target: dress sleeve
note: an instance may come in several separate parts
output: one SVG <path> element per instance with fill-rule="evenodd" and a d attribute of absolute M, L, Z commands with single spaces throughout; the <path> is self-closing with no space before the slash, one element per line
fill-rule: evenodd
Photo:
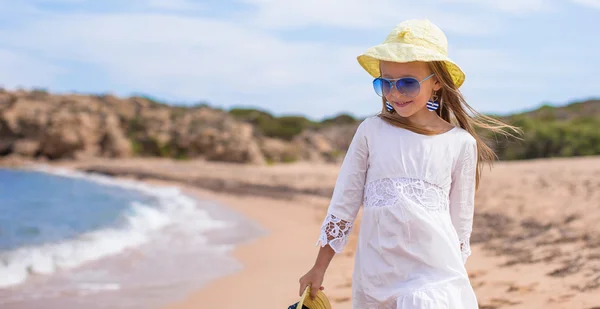
<path fill-rule="evenodd" d="M 339 171 L 333 194 L 324 220 L 321 226 L 320 234 L 317 244 L 323 246 L 330 245 L 333 250 L 337 253 L 341 252 L 347 243 L 349 234 L 351 233 L 356 216 L 363 201 L 363 197 L 364 187 L 368 165 L 368 158 L 369 152 L 366 131 L 367 130 L 365 120 L 358 127 L 354 135 Z"/>
<path fill-rule="evenodd" d="M 477 146 L 475 140 L 471 140 L 461 151 L 452 174 L 452 181 L 450 191 L 450 212 L 452 223 L 455 228 L 458 235 L 460 249 L 462 254 L 463 261 L 466 265 L 467 258 L 471 255 L 470 244 L 470 238 L 472 231 L 474 211 L 474 204 L 476 181 L 477 153 Z"/>

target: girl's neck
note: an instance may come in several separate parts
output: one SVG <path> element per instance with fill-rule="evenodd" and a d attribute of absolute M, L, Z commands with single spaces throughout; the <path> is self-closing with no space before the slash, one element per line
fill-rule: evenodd
<path fill-rule="evenodd" d="M 413 123 L 418 126 L 428 130 L 439 131 L 446 131 L 452 128 L 452 125 L 447 122 L 437 115 L 437 113 L 429 111 L 424 107 L 422 110 L 407 118 Z"/>

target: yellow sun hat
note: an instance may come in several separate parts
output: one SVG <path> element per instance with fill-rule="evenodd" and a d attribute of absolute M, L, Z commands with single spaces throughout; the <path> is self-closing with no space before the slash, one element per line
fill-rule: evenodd
<path fill-rule="evenodd" d="M 289 308 L 302 309 L 305 307 L 309 309 L 331 309 L 331 305 L 330 302 L 324 293 L 320 290 L 318 290 L 314 299 L 310 298 L 310 286 L 307 286 L 304 291 L 299 302 L 289 307 Z"/>
<path fill-rule="evenodd" d="M 396 25 L 386 38 L 383 43 L 372 47 L 362 54 L 357 57 L 358 62 L 369 74 L 375 78 L 380 77 L 380 61 L 401 62 L 401 63 L 417 61 L 429 62 L 434 61 L 442 61 L 450 74 L 457 89 L 462 85 L 465 79 L 465 75 L 459 66 L 448 57 L 448 42 L 446 36 L 440 28 L 426 19 L 410 19 L 402 22 Z"/>

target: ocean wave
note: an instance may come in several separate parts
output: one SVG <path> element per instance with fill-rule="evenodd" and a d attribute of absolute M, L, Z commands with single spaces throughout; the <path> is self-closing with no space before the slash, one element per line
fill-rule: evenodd
<path fill-rule="evenodd" d="M 118 226 L 84 233 L 73 239 L 54 243 L 19 248 L 5 252 L 0 252 L 0 289 L 16 285 L 26 281 L 29 276 L 51 274 L 61 269 L 67 269 L 77 267 L 89 262 L 121 253 L 128 249 L 137 247 L 152 240 L 152 235 L 170 227 L 176 227 L 177 232 L 180 236 L 191 235 L 198 237 L 202 232 L 229 227 L 229 223 L 211 218 L 207 212 L 198 207 L 196 200 L 182 193 L 179 188 L 153 186 L 135 181 L 117 179 L 105 176 L 89 174 L 64 169 L 41 167 L 37 170 L 59 176 L 83 179 L 107 186 L 115 186 L 137 191 L 152 197 L 156 201 L 156 205 L 149 205 L 135 201 L 130 204 L 123 216 L 123 223 Z"/>

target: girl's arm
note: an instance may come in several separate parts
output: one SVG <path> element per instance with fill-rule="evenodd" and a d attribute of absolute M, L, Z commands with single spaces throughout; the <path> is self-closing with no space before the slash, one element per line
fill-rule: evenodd
<path fill-rule="evenodd" d="M 316 245 L 320 243 L 322 247 L 328 246 L 332 248 L 335 253 L 341 252 L 347 243 L 349 235 L 353 228 L 353 224 L 363 200 L 364 187 L 367 173 L 369 151 L 367 139 L 367 128 L 366 123 L 367 119 L 359 125 L 350 145 L 340 169 L 337 179 L 332 197 L 325 217 L 321 226 L 321 232 Z M 325 254 L 320 250 L 318 261 L 322 262 L 332 258 L 333 255 Z"/>
<path fill-rule="evenodd" d="M 299 294 L 300 296 L 306 286 L 311 286 L 311 297 L 316 296 L 316 291 L 320 289 L 327 269 L 335 254 L 341 252 L 347 243 L 348 237 L 352 230 L 353 224 L 363 200 L 363 193 L 368 165 L 368 147 L 365 120 L 358 126 L 340 169 L 331 200 L 324 220 L 321 226 L 321 231 L 317 244 L 322 243 L 314 265 L 299 281 L 300 285 Z"/>
<path fill-rule="evenodd" d="M 472 230 L 474 211 L 474 203 L 476 180 L 477 152 L 477 145 L 475 139 L 469 139 L 469 142 L 465 145 L 461 151 L 452 174 L 452 182 L 450 192 L 450 211 L 452 222 L 457 232 L 459 240 L 459 245 L 465 265 L 468 258 L 471 254 L 470 245 L 470 238 Z"/>
<path fill-rule="evenodd" d="M 325 271 L 328 267 L 335 254 L 335 251 L 329 246 L 322 246 L 324 247 L 320 247 L 314 266 L 314 268 L 318 269 L 324 273 Z"/>

